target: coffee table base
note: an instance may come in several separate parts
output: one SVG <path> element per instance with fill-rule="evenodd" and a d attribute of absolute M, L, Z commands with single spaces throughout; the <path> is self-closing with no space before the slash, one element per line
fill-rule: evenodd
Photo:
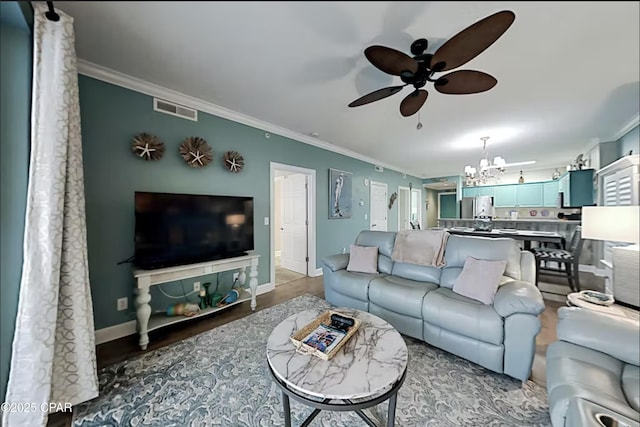
<path fill-rule="evenodd" d="M 406 377 L 406 369 L 403 373 L 400 379 L 393 385 L 389 391 L 375 398 L 356 403 L 349 400 L 344 400 L 345 403 L 328 403 L 335 399 L 325 399 L 322 401 L 311 400 L 299 394 L 292 390 L 279 378 L 274 373 L 270 365 L 269 371 L 282 393 L 285 427 L 291 427 L 290 397 L 304 404 L 315 408 L 313 412 L 304 420 L 300 427 L 305 427 L 309 425 L 322 410 L 337 411 L 355 411 L 370 427 L 381 427 L 372 420 L 361 410 L 374 406 L 387 400 L 389 401 L 387 420 L 387 427 L 393 427 L 395 424 L 395 414 L 397 398 L 397 393 L 404 382 Z"/>

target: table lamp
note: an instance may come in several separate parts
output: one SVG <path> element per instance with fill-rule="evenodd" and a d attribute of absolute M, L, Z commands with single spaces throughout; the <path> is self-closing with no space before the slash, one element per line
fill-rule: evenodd
<path fill-rule="evenodd" d="M 612 206 L 582 207 L 582 237 L 586 239 L 607 241 L 619 243 L 631 243 L 635 245 L 623 246 L 613 246 L 612 251 L 613 279 L 613 295 L 616 300 L 636 307 L 640 307 L 640 245 L 640 231 L 639 227 L 640 217 L 640 206 Z"/>

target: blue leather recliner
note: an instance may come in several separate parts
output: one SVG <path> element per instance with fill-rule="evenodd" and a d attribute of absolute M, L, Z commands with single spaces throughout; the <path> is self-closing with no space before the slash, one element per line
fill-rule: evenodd
<path fill-rule="evenodd" d="M 524 381 L 529 378 L 535 351 L 535 338 L 541 327 L 539 316 L 544 309 L 543 299 L 535 284 L 535 261 L 531 252 L 521 251 L 515 240 L 450 235 L 445 250 L 445 267 L 440 268 L 393 262 L 391 258 L 396 236 L 396 232 L 361 231 L 356 240 L 355 245 L 378 247 L 378 274 L 348 272 L 349 254 L 331 255 L 323 259 L 324 288 L 326 300 L 333 305 L 351 307 L 372 313 L 386 320 L 403 334 L 421 340 L 492 370 Z M 468 256 L 488 260 L 507 260 L 507 266 L 493 304 L 488 305 L 452 292 L 453 284 L 460 273 Z"/>
<path fill-rule="evenodd" d="M 551 418 L 554 427 L 586 427 L 617 426 L 639 427 L 640 418 L 640 321 L 637 316 L 621 317 L 576 307 L 561 307 L 558 311 L 558 323 L 557 328 L 558 340 L 549 346 L 546 356 L 546 378 Z"/>

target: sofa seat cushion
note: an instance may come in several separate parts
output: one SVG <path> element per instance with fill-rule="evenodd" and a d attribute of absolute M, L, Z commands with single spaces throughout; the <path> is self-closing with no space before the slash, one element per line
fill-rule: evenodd
<path fill-rule="evenodd" d="M 383 278 L 378 278 L 371 281 L 369 289 L 369 298 L 370 302 L 391 311 L 420 319 L 422 318 L 421 310 L 424 296 L 429 292 L 438 288 L 438 285 L 428 282 L 423 282 L 406 279 L 394 276 L 387 276 Z"/>
<path fill-rule="evenodd" d="M 625 363 L 604 353 L 564 341 L 556 341 L 549 346 L 546 355 L 546 385 L 549 397 L 551 419 L 554 425 L 565 425 L 563 420 L 571 399 L 579 398 L 597 403 L 602 406 L 631 418 L 637 417 L 637 412 L 630 407 L 622 388 L 623 374 Z"/>
<path fill-rule="evenodd" d="M 349 272 L 345 270 L 340 270 L 333 273 L 336 277 L 334 291 L 347 296 L 363 301 L 368 301 L 369 295 L 369 286 L 371 281 L 377 278 L 385 277 L 381 274 L 360 273 L 356 272 Z"/>
<path fill-rule="evenodd" d="M 503 342 L 504 332 L 503 320 L 497 313 L 491 305 L 486 305 L 476 300 L 458 294 L 447 288 L 439 288 L 425 295 L 422 310 L 422 315 L 425 322 L 449 331 L 471 338 L 500 346 Z"/>
<path fill-rule="evenodd" d="M 623 391 L 625 395 L 626 399 L 633 409 L 640 412 L 640 367 L 626 363 L 623 369 L 622 382 Z"/>

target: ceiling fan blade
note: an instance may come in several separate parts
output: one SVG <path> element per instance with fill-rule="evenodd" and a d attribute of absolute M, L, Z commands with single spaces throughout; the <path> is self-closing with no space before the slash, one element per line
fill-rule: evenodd
<path fill-rule="evenodd" d="M 400 106 L 400 111 L 403 117 L 407 117 L 412 115 L 416 113 L 424 104 L 428 96 L 428 92 L 423 89 L 419 89 L 421 90 L 416 90 L 403 99 Z"/>
<path fill-rule="evenodd" d="M 483 72 L 471 70 L 459 70 L 447 74 L 437 79 L 434 86 L 437 91 L 444 94 L 470 94 L 483 92 L 491 89 L 497 84 L 497 80 L 492 76 Z"/>
<path fill-rule="evenodd" d="M 391 48 L 377 45 L 373 45 L 365 49 L 364 53 L 368 60 L 376 67 L 382 71 L 389 74 L 398 76 L 404 71 L 409 71 L 412 73 L 416 73 L 418 69 L 418 64 L 414 59 L 399 51 Z"/>
<path fill-rule="evenodd" d="M 431 61 L 431 69 L 435 71 L 444 71 L 456 68 L 466 63 L 481 53 L 495 42 L 511 25 L 515 19 L 515 15 L 512 11 L 504 10 L 489 16 L 473 24 L 460 32 L 450 39 L 435 52 Z"/>
<path fill-rule="evenodd" d="M 392 95 L 402 90 L 406 85 L 399 86 L 388 87 L 381 89 L 375 91 L 365 95 L 352 102 L 347 106 L 351 107 L 355 107 L 360 106 L 376 101 L 383 99 Z"/>

